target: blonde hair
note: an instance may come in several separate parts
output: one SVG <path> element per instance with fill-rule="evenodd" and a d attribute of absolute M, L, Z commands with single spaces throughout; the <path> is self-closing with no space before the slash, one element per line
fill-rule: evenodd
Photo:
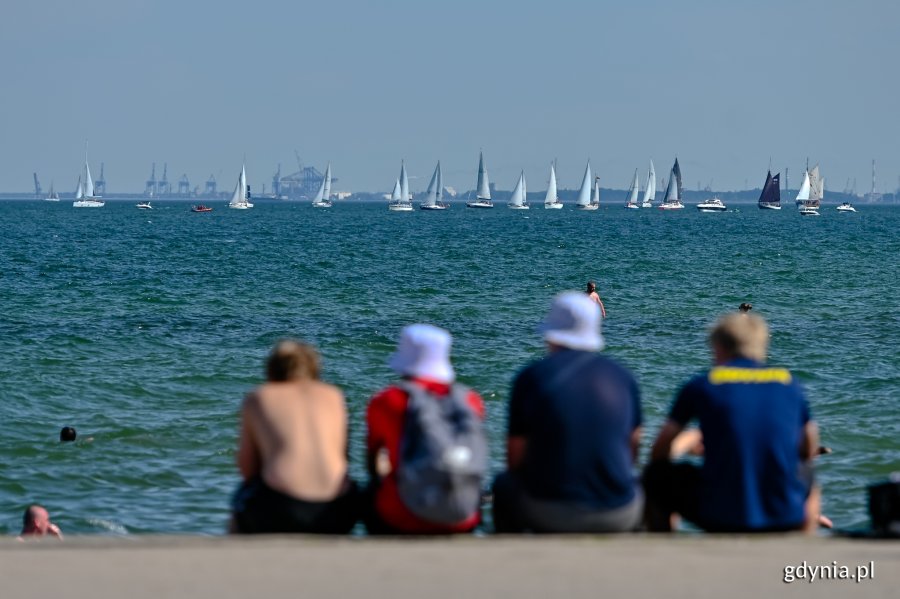
<path fill-rule="evenodd" d="M 320 371 L 320 359 L 318 353 L 312 346 L 293 340 L 282 340 L 275 345 L 268 358 L 266 365 L 266 372 L 267 380 L 271 382 L 282 382 L 291 380 L 308 379 L 318 380 Z"/>
<path fill-rule="evenodd" d="M 768 326 L 762 317 L 748 313 L 733 313 L 722 316 L 710 331 L 709 343 L 731 357 L 741 357 L 761 362 L 765 362 L 767 354 L 769 337 Z"/>

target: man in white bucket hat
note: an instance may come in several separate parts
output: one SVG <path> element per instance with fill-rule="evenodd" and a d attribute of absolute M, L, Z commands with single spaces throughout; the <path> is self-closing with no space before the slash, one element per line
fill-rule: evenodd
<path fill-rule="evenodd" d="M 424 392 L 442 402 L 450 402 L 461 392 L 459 399 L 466 409 L 472 411 L 479 422 L 484 419 L 484 407 L 481 397 L 470 389 L 455 384 L 455 373 L 450 361 L 451 336 L 448 331 L 429 324 L 412 324 L 402 329 L 397 349 L 388 360 L 389 367 L 402 377 L 401 381 L 377 393 L 370 401 L 367 411 L 367 463 L 371 479 L 371 505 L 365 520 L 371 534 L 441 534 L 469 532 L 480 522 L 480 511 L 476 509 L 457 522 L 447 523 L 431 521 L 416 514 L 403 500 L 398 485 L 398 469 L 401 465 L 401 446 L 411 393 Z"/>
<path fill-rule="evenodd" d="M 507 471 L 498 476 L 494 484 L 493 520 L 497 532 L 540 532 L 555 533 L 624 532 L 636 529 L 642 521 L 643 496 L 633 470 L 637 457 L 642 419 L 639 390 L 635 379 L 624 367 L 598 353 L 604 346 L 600 307 L 584 293 L 569 291 L 556 296 L 546 317 L 538 328 L 548 347 L 548 355 L 524 368 L 515 378 L 510 395 L 507 448 Z"/>

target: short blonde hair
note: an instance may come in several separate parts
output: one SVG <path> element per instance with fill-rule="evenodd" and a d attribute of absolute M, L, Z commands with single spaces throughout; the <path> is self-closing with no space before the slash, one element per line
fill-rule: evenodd
<path fill-rule="evenodd" d="M 710 344 L 732 357 L 741 357 L 761 362 L 766 360 L 769 338 L 768 326 L 762 317 L 748 313 L 730 313 L 720 318 L 710 331 L 709 340 Z"/>
<path fill-rule="evenodd" d="M 282 382 L 292 380 L 309 379 L 318 380 L 320 371 L 320 359 L 318 353 L 312 346 L 293 340 L 282 340 L 277 343 L 269 355 L 266 365 L 267 380 L 271 382 Z"/>

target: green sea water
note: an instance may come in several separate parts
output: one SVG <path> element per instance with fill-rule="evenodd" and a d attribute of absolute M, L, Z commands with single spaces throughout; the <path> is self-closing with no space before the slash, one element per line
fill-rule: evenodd
<path fill-rule="evenodd" d="M 41 501 L 67 533 L 132 534 L 150 532 L 223 533 L 230 496 L 238 481 L 235 459 L 238 408 L 243 394 L 261 381 L 264 356 L 278 338 L 295 337 L 317 344 L 324 359 L 324 378 L 344 389 L 350 410 L 352 475 L 363 480 L 364 410 L 369 396 L 394 378 L 385 364 L 403 324 L 429 321 L 454 333 L 454 362 L 459 378 L 484 394 L 495 470 L 500 469 L 508 388 L 515 371 L 544 350 L 535 328 L 554 294 L 596 280 L 608 311 L 605 351 L 634 370 L 642 390 L 646 423 L 645 454 L 680 383 L 709 364 L 705 329 L 720 314 L 748 300 L 772 325 L 771 362 L 789 367 L 804 384 L 824 441 L 835 452 L 818 460 L 826 512 L 840 529 L 867 525 L 865 486 L 900 468 L 900 305 L 894 287 L 900 277 L 900 208 L 862 205 L 857 214 L 839 214 L 829 205 L 819 218 L 802 218 L 791 206 L 777 213 L 742 204 L 722 214 L 655 210 L 625 211 L 618 203 L 594 212 L 496 209 L 476 212 L 457 203 L 447 212 L 390 213 L 384 204 L 340 203 L 325 211 L 306 204 L 258 201 L 254 210 L 236 212 L 217 202 L 212 213 L 194 214 L 184 202 L 159 202 L 152 211 L 138 211 L 132 202 L 110 202 L 102 209 L 73 209 L 70 202 L 9 201 L 0 204 L 0 531 L 17 532 L 26 503 Z M 60 445 L 57 432 L 65 424 L 78 428 L 79 442 Z"/>

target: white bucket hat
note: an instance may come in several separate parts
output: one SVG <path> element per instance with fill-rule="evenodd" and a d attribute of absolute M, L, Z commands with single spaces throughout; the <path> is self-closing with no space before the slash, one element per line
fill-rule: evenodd
<path fill-rule="evenodd" d="M 548 313 L 543 322 L 539 325 L 538 330 L 542 334 L 545 341 L 560 346 L 576 350 L 599 351 L 606 345 L 601 333 L 601 314 L 599 306 L 586 293 L 575 291 L 568 291 L 559 294 L 555 297 Z"/>
<path fill-rule="evenodd" d="M 419 377 L 440 383 L 451 384 L 455 379 L 455 374 L 449 359 L 450 349 L 452 338 L 449 332 L 436 326 L 425 324 L 412 324 L 402 329 L 396 352 L 390 356 L 388 364 L 394 371 L 401 375 Z"/>

